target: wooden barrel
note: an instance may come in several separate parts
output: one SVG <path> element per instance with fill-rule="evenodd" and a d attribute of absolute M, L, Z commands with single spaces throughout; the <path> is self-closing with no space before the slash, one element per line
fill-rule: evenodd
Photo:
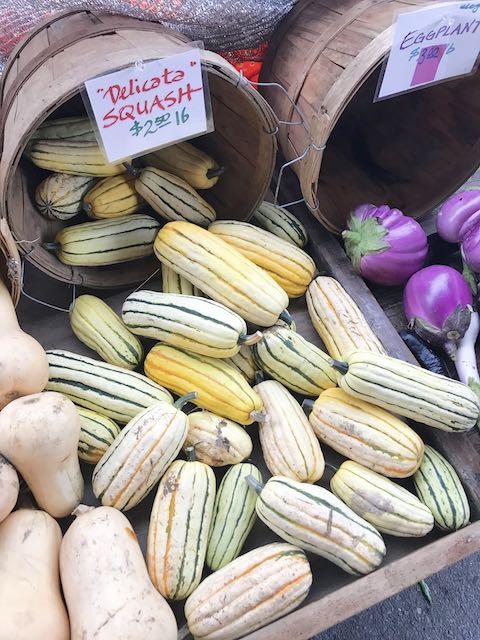
<path fill-rule="evenodd" d="M 396 11 L 409 10 L 428 4 L 427 0 L 301 0 L 275 35 L 260 79 L 264 82 L 277 82 L 287 89 L 288 97 L 277 88 L 265 87 L 262 91 L 281 121 L 299 121 L 291 102 L 302 112 L 305 125 L 281 125 L 279 135 L 280 146 L 287 161 L 296 158 L 312 143 L 320 149 L 311 148 L 303 160 L 292 165 L 299 178 L 303 195 L 309 207 L 330 231 L 341 232 L 351 208 L 361 203 L 390 204 L 415 217 L 419 217 L 451 194 L 473 173 L 480 163 L 480 69 L 473 75 L 373 103 L 382 63 L 391 45 Z"/>
<path fill-rule="evenodd" d="M 3 216 L 7 219 L 15 239 L 23 241 L 19 249 L 35 265 L 57 279 L 94 288 L 126 286 L 143 281 L 159 266 L 155 258 L 101 268 L 74 268 L 65 265 L 42 247 L 43 243 L 51 241 L 64 223 L 46 220 L 35 209 L 33 195 L 36 186 L 46 174 L 24 159 L 22 155 L 30 135 L 46 118 L 83 114 L 84 108 L 79 93 L 85 80 L 105 72 L 143 60 L 149 60 L 177 53 L 185 49 L 186 38 L 162 25 L 120 16 L 107 16 L 84 10 L 57 15 L 41 25 L 19 44 L 8 60 L 0 88 L 1 109 L 0 120 L 0 136 L 2 151 L 0 166 L 0 202 Z M 210 52 L 202 52 L 202 63 L 208 74 L 215 131 L 195 140 L 195 144 L 213 156 L 226 170 L 215 187 L 201 193 L 215 208 L 219 218 L 249 219 L 270 185 L 276 154 L 276 120 L 271 109 L 261 95 L 242 79 L 236 70 L 222 58 Z"/>

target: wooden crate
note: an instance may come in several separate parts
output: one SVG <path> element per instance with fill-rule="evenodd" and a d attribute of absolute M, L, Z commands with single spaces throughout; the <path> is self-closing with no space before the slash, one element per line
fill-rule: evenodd
<path fill-rule="evenodd" d="M 426 441 L 444 453 L 455 466 L 467 491 L 472 511 L 472 523 L 462 530 L 447 535 L 434 531 L 424 538 L 416 539 L 386 537 L 387 554 L 384 564 L 375 572 L 365 577 L 354 578 L 322 558 L 309 555 L 314 577 L 312 589 L 303 606 L 287 616 L 247 636 L 251 640 L 304 640 L 316 634 L 480 549 L 480 434 L 476 428 L 465 434 L 451 434 L 419 426 L 419 430 Z M 350 263 L 337 239 L 330 234 L 300 205 L 294 212 L 305 222 L 311 240 L 309 249 L 320 271 L 338 279 L 362 309 L 367 319 L 391 355 L 414 363 L 413 357 L 400 338 L 392 322 L 400 329 L 403 322 L 399 289 L 377 289 L 378 301 L 362 280 L 352 270 Z M 19 307 L 19 315 L 23 328 L 37 338 L 45 348 L 61 348 L 92 355 L 72 334 L 66 314 L 45 309 L 23 298 Z M 67 286 L 50 280 L 29 266 L 24 284 L 29 293 L 68 308 L 72 293 Z M 145 551 L 149 516 L 154 496 L 154 492 L 138 506 L 127 513 Z M 320 341 L 310 322 L 304 300 L 295 301 L 290 307 L 300 334 L 321 347 Z M 274 541 L 276 537 L 263 523 L 257 522 L 243 551 Z M 269 475 L 262 458 L 255 425 L 247 428 L 254 441 L 252 461 L 260 467 L 265 478 Z M 92 492 L 90 479 L 92 466 L 82 465 L 86 484 L 85 504 L 97 504 Z M 129 290 L 125 291 L 104 298 L 118 311 Z M 326 461 L 338 466 L 340 456 L 324 446 Z M 180 627 L 184 623 L 182 602 L 173 605 Z M 319 484 L 327 486 L 332 473 L 328 469 Z M 159 280 L 151 280 L 146 287 L 159 288 Z M 412 482 L 406 479 L 403 485 L 412 489 Z M 284 199 L 296 195 L 290 190 Z M 68 526 L 70 519 L 64 519 L 64 528 Z"/>

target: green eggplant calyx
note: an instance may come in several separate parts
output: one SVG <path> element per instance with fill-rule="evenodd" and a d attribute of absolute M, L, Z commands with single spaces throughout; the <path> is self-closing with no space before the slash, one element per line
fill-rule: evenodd
<path fill-rule="evenodd" d="M 363 220 L 356 216 L 352 215 L 349 222 L 349 229 L 342 232 L 342 236 L 345 244 L 345 249 L 351 261 L 355 271 L 360 272 L 360 265 L 362 257 L 374 254 L 378 254 L 391 247 L 389 243 L 383 240 L 388 233 L 388 230 L 374 218 L 367 218 Z"/>

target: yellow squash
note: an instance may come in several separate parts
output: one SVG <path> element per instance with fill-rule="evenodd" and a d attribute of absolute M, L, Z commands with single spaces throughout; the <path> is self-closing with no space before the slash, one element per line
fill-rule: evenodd
<path fill-rule="evenodd" d="M 159 343 L 152 348 L 145 360 L 144 366 L 146 375 L 151 379 L 162 384 L 167 388 L 180 395 L 184 395 L 192 391 L 197 391 L 197 396 L 194 403 L 216 414 L 242 424 L 250 424 L 263 416 L 261 412 L 263 406 L 260 397 L 248 384 L 240 372 L 220 359 L 191 353 L 173 346 Z"/>
<path fill-rule="evenodd" d="M 258 266 L 262 268 L 285 290 L 289 297 L 298 297 L 304 294 L 314 276 L 316 267 L 314 262 L 307 253 L 297 246 L 265 230 L 260 229 L 249 223 L 228 220 L 216 221 L 209 226 L 209 231 L 217 235 Z"/>

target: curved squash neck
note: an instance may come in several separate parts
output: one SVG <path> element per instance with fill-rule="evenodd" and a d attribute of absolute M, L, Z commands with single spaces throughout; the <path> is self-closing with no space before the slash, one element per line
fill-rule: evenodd
<path fill-rule="evenodd" d="M 9 292 L 1 277 L 0 279 L 0 332 L 4 335 L 10 330 L 20 330 L 14 306 Z"/>

